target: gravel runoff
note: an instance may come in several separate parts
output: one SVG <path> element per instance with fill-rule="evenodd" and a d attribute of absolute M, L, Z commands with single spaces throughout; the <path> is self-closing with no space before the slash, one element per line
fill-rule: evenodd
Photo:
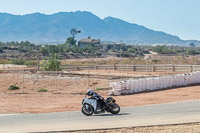
<path fill-rule="evenodd" d="M 116 129 L 112 129 L 96 130 L 92 130 L 76 131 L 71 131 L 55 132 L 50 132 L 53 133 L 200 133 L 200 123 L 190 123 L 188 124 L 172 125 L 164 125 L 156 126 L 140 127 L 123 128 Z"/>

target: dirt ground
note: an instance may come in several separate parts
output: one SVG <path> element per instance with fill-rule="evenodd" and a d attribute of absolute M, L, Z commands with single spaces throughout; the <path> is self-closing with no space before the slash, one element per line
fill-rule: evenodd
<path fill-rule="evenodd" d="M 87 74 L 100 75 L 115 76 L 128 77 L 137 77 L 135 78 L 140 77 L 138 78 L 142 77 L 145 77 L 160 76 L 174 75 L 177 74 L 183 74 L 183 71 L 182 73 L 180 72 L 141 72 L 131 71 L 127 71 L 111 70 L 82 70 L 80 71 L 71 71 L 72 73 L 83 74 Z"/>
<path fill-rule="evenodd" d="M 53 132 L 56 133 L 200 133 L 200 124 L 198 123 L 191 123 L 193 124 L 189 124 L 173 125 L 156 126 L 144 127 L 140 127 L 126 128 L 116 129 L 100 130 L 94 130 L 96 131 L 91 130 L 79 131 L 63 132 Z"/>
<path fill-rule="evenodd" d="M 64 77 L 61 75 L 57 76 L 51 76 L 39 75 L 28 73 L 27 74 L 17 73 L 13 74 L 9 73 L 0 73 L 0 106 L 1 108 L 0 113 L 39 113 L 58 112 L 73 111 L 77 111 L 81 109 L 81 102 L 84 97 L 84 95 L 89 87 L 95 90 L 96 86 L 104 89 L 96 91 L 103 96 L 108 97 L 108 83 L 116 80 L 101 79 L 97 79 L 85 77 Z M 196 99 L 200 99 L 200 84 L 198 85 L 190 86 L 171 89 L 159 91 L 145 93 L 135 94 L 123 96 L 114 96 L 118 103 L 121 107 L 134 106 L 172 102 L 179 101 L 191 100 Z M 19 86 L 20 90 L 9 91 L 8 87 L 13 84 Z M 48 90 L 48 92 L 37 92 L 37 90 L 44 88 Z"/>

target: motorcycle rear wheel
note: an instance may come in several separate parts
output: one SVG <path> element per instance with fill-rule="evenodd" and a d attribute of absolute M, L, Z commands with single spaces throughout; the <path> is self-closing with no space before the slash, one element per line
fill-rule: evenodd
<path fill-rule="evenodd" d="M 94 112 L 94 108 L 92 106 L 88 104 L 84 104 L 81 110 L 82 113 L 87 116 L 91 116 Z"/>
<path fill-rule="evenodd" d="M 110 106 L 109 112 L 113 114 L 118 114 L 120 111 L 120 106 L 119 105 L 115 103 L 112 103 L 108 106 Z"/>

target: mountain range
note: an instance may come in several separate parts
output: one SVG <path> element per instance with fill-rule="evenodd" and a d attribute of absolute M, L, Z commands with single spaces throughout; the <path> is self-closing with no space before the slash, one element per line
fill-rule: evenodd
<path fill-rule="evenodd" d="M 67 37 L 71 36 L 69 31 L 73 28 L 76 28 L 77 30 L 81 30 L 81 34 L 76 34 L 76 39 L 78 40 L 82 38 L 86 38 L 89 36 L 96 39 L 101 39 L 101 41 L 107 41 L 118 42 L 122 41 L 128 44 L 145 44 L 149 45 L 154 44 L 165 44 L 186 45 L 189 43 L 193 42 L 196 44 L 200 44 L 200 41 L 194 40 L 183 40 L 176 36 L 172 35 L 159 31 L 155 31 L 147 28 L 143 26 L 132 23 L 129 23 L 123 20 L 111 17 L 107 17 L 103 19 L 101 19 L 95 15 L 90 12 L 82 11 L 78 11 L 76 12 L 61 12 L 50 15 L 40 14 L 42 13 L 36 13 L 24 15 L 15 15 L 4 13 L 0 13 L 0 41 L 19 41 L 26 40 L 37 43 L 60 42 L 64 42 Z"/>

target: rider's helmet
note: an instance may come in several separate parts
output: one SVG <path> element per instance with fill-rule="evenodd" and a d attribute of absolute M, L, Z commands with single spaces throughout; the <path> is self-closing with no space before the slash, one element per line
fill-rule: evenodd
<path fill-rule="evenodd" d="M 91 96 L 93 94 L 93 90 L 89 89 L 86 93 L 86 95 Z"/>

